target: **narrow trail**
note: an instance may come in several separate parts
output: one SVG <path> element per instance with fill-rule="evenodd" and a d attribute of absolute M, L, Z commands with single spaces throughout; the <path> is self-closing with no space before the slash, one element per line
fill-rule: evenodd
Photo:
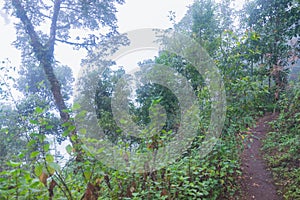
<path fill-rule="evenodd" d="M 259 119 L 255 127 L 251 129 L 252 134 L 252 141 L 248 141 L 242 154 L 242 172 L 243 174 L 241 182 L 241 186 L 242 190 L 241 197 L 242 200 L 282 200 L 282 198 L 276 194 L 276 190 L 271 173 L 267 168 L 265 161 L 263 160 L 263 156 L 261 150 L 262 145 L 262 141 L 265 137 L 270 127 L 267 123 L 271 121 L 276 118 L 277 114 L 267 114 L 267 115 Z"/>

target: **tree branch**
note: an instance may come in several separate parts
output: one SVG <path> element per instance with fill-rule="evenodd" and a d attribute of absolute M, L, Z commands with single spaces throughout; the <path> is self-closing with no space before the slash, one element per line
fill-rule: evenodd
<path fill-rule="evenodd" d="M 50 35 L 49 40 L 47 44 L 47 48 L 48 47 L 50 52 L 48 53 L 53 55 L 54 50 L 54 46 L 56 37 L 57 26 L 57 22 L 59 14 L 61 2 L 61 0 L 56 0 L 54 4 L 52 20 L 51 19 Z"/>
<path fill-rule="evenodd" d="M 21 0 L 12 0 L 12 4 L 15 8 L 16 10 L 16 14 L 17 18 L 19 18 L 23 24 L 26 32 L 29 36 L 31 41 L 30 42 L 31 46 L 32 46 L 35 53 L 39 52 L 43 47 L 42 42 L 41 44 L 40 39 L 39 37 L 34 29 L 34 27 L 28 17 L 25 10 L 20 1 Z M 37 58 L 40 60 L 41 58 L 39 54 L 36 54 Z"/>
<path fill-rule="evenodd" d="M 56 41 L 67 44 L 75 46 L 83 46 L 81 47 L 89 46 L 93 46 L 96 44 L 94 43 L 81 43 L 71 42 L 64 40 L 56 39 Z"/>
<path fill-rule="evenodd" d="M 40 11 L 38 11 L 39 14 L 44 17 L 51 20 L 51 17 L 45 14 Z"/>
<path fill-rule="evenodd" d="M 57 26 L 57 30 L 61 29 L 70 28 L 71 24 L 72 23 L 68 23 L 68 24 L 61 26 Z"/>

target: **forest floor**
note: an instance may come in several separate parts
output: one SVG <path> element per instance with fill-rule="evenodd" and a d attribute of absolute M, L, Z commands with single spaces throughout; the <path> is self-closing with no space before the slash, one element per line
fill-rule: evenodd
<path fill-rule="evenodd" d="M 241 178 L 241 200 L 281 200 L 282 198 L 276 192 L 276 187 L 273 180 L 271 172 L 269 171 L 265 162 L 263 158 L 263 152 L 261 151 L 262 145 L 262 141 L 270 129 L 270 127 L 267 123 L 275 119 L 279 115 L 275 114 L 266 114 L 265 116 L 259 119 L 255 127 L 253 127 L 250 131 L 252 134 L 249 140 L 245 144 L 245 148 L 242 154 L 241 161 L 242 159 L 242 172 L 243 176 Z"/>

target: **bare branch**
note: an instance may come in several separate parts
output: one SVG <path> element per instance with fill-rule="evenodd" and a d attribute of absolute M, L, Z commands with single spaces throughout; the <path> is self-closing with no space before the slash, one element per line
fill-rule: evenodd
<path fill-rule="evenodd" d="M 48 18 L 46 19 L 51 19 L 51 17 L 45 14 L 40 11 L 37 12 L 43 17 Z"/>
<path fill-rule="evenodd" d="M 94 43 L 84 43 L 86 42 L 82 43 L 71 42 L 64 40 L 56 39 L 56 41 L 67 44 L 75 46 L 92 46 L 96 44 Z"/>
<path fill-rule="evenodd" d="M 63 26 L 57 26 L 57 30 L 68 28 L 70 28 L 71 24 L 72 23 L 69 23 Z"/>
<path fill-rule="evenodd" d="M 49 51 L 51 51 L 52 52 L 48 52 L 52 55 L 53 55 L 54 48 L 54 44 L 56 36 L 57 26 L 57 21 L 60 9 L 61 1 L 62 0 L 56 0 L 54 4 L 54 8 L 52 9 L 54 9 L 52 19 L 51 21 L 50 34 L 49 40 L 47 46 L 49 47 Z"/>

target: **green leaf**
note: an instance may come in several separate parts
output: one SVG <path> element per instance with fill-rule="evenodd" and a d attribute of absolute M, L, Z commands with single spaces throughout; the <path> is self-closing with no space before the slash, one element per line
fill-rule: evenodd
<path fill-rule="evenodd" d="M 53 155 L 49 154 L 46 154 L 46 158 L 45 156 L 46 161 L 50 163 L 54 161 L 54 159 Z"/>
<path fill-rule="evenodd" d="M 34 171 L 35 175 L 39 177 L 42 173 L 43 171 L 43 166 L 41 164 L 37 164 L 39 165 L 36 165 Z"/>
<path fill-rule="evenodd" d="M 35 190 L 37 189 L 32 189 L 38 187 L 41 183 L 39 179 L 33 179 L 32 183 L 29 185 L 30 189 L 30 190 L 34 192 L 34 190 Z M 40 173 L 39 177 L 41 175 Z M 38 190 L 39 192 L 41 191 L 39 190 Z"/>
<path fill-rule="evenodd" d="M 27 144 L 26 146 L 29 147 L 31 147 L 35 145 L 36 144 L 36 140 L 30 140 Z"/>
<path fill-rule="evenodd" d="M 75 141 L 77 137 L 76 135 L 73 135 L 70 137 L 72 141 Z"/>
<path fill-rule="evenodd" d="M 17 156 L 21 159 L 23 159 L 25 156 L 25 154 L 23 153 L 21 153 Z"/>
<path fill-rule="evenodd" d="M 66 122 L 62 124 L 62 127 L 67 127 L 71 125 L 71 122 Z"/>
<path fill-rule="evenodd" d="M 24 174 L 24 177 L 27 182 L 31 181 L 32 179 L 29 173 L 27 172 L 28 173 Z"/>
<path fill-rule="evenodd" d="M 39 123 L 38 122 L 37 120 L 29 120 L 30 123 L 35 125 Z"/>
<path fill-rule="evenodd" d="M 119 120 L 121 124 L 126 124 L 128 122 L 126 120 L 122 119 Z"/>
<path fill-rule="evenodd" d="M 36 107 L 35 110 L 36 113 L 39 114 L 43 113 L 43 109 L 39 107 Z"/>
<path fill-rule="evenodd" d="M 55 126 L 51 125 L 47 125 L 46 128 L 46 130 L 50 130 Z"/>
<path fill-rule="evenodd" d="M 75 110 L 73 111 L 78 110 L 81 108 L 81 105 L 78 103 L 74 103 L 73 108 L 72 106 L 72 110 Z"/>
<path fill-rule="evenodd" d="M 30 154 L 30 158 L 34 158 L 38 156 L 40 153 L 41 152 L 35 151 Z"/>
<path fill-rule="evenodd" d="M 19 167 L 22 163 L 21 162 L 17 162 L 9 161 L 7 164 L 12 167 Z"/>
<path fill-rule="evenodd" d="M 92 174 L 90 171 L 84 171 L 84 175 L 87 180 L 89 180 Z"/>
<path fill-rule="evenodd" d="M 70 113 L 72 111 L 68 109 L 64 109 L 64 110 L 61 111 L 65 113 Z"/>
<path fill-rule="evenodd" d="M 67 153 L 71 155 L 73 150 L 73 148 L 70 144 L 66 146 L 66 149 Z"/>
<path fill-rule="evenodd" d="M 76 126 L 72 125 L 71 124 L 68 128 L 69 131 L 71 132 L 75 130 L 76 128 Z"/>
<path fill-rule="evenodd" d="M 45 152 L 49 151 L 50 147 L 50 144 L 48 143 L 44 145 L 43 148 Z"/>
<path fill-rule="evenodd" d="M 67 137 L 69 135 L 70 131 L 69 130 L 65 130 L 62 134 L 62 136 Z"/>

